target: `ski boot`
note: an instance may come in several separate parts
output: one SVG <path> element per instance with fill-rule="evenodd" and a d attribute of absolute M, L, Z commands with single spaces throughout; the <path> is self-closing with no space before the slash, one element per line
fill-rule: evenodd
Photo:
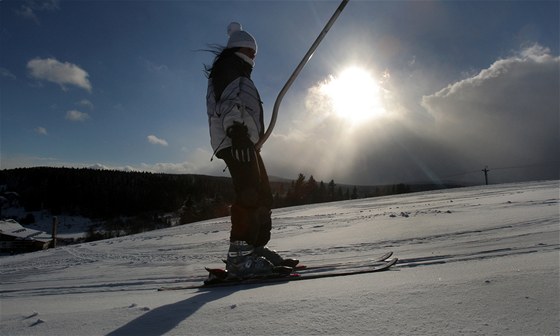
<path fill-rule="evenodd" d="M 231 241 L 229 249 L 226 264 L 227 276 L 228 280 L 239 279 L 245 279 L 272 276 L 276 274 L 274 265 L 265 258 L 254 253 L 255 252 L 255 248 L 243 241 Z"/>
<path fill-rule="evenodd" d="M 299 260 L 290 258 L 283 258 L 274 250 L 269 249 L 267 246 L 259 246 L 254 249 L 254 253 L 259 256 L 266 258 L 269 261 L 275 266 L 284 267 L 294 268 L 299 262 Z"/>

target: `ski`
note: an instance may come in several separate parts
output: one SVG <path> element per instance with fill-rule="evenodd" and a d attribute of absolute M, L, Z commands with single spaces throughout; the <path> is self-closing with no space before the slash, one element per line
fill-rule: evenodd
<path fill-rule="evenodd" d="M 202 284 L 194 285 L 163 287 L 159 288 L 158 291 L 186 290 L 189 289 L 200 289 L 224 287 L 228 287 L 244 285 L 256 285 L 308 280 L 324 278 L 347 276 L 361 274 L 373 273 L 387 270 L 397 263 L 399 259 L 396 258 L 377 263 L 368 267 L 364 267 L 353 269 L 348 269 L 327 271 L 318 273 L 292 273 L 288 275 L 280 275 L 267 277 L 246 279 L 244 280 L 215 280 L 212 282 Z"/>
<path fill-rule="evenodd" d="M 341 262 L 328 264 L 308 265 L 297 265 L 293 270 L 300 271 L 313 271 L 322 269 L 326 269 L 342 267 L 351 267 L 357 265 L 355 264 L 360 264 L 364 267 L 368 267 L 372 263 L 374 264 L 383 262 L 390 258 L 394 252 L 390 251 L 382 255 L 366 261 L 359 261 Z"/>
<path fill-rule="evenodd" d="M 334 263 L 326 264 L 317 264 L 313 265 L 299 264 L 294 267 L 294 271 L 313 271 L 321 269 L 328 269 L 332 268 L 347 267 L 345 268 L 356 266 L 354 265 L 359 264 L 366 267 L 370 265 L 367 263 L 379 263 L 389 259 L 393 254 L 392 250 L 388 252 L 375 258 L 365 260 L 353 261 L 343 261 Z M 224 258 L 223 262 L 226 263 L 226 261 Z M 217 270 L 216 268 L 211 270 Z"/>

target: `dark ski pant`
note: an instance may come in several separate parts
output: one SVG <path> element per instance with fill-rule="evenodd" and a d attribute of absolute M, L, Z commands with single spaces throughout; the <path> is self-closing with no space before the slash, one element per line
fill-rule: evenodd
<path fill-rule="evenodd" d="M 256 152 L 256 159 L 246 163 L 240 162 L 234 159 L 229 148 L 219 151 L 218 157 L 224 160 L 230 172 L 235 192 L 235 198 L 231 208 L 231 220 L 232 224 L 230 236 L 230 241 L 244 241 L 254 246 L 264 246 L 269 242 L 271 234 L 271 210 L 273 199 L 266 170 L 263 162 L 260 153 Z"/>

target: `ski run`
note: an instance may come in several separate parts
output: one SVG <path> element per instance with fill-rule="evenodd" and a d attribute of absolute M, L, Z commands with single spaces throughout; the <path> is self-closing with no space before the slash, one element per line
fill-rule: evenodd
<path fill-rule="evenodd" d="M 309 335 L 559 335 L 559 256 L 560 248 L 559 181 L 544 181 L 453 189 L 279 209 L 273 210 L 273 229 L 270 247 L 289 257 L 298 257 L 304 265 L 361 265 L 390 250 L 400 261 L 387 271 L 308 280 L 174 291 L 156 291 L 160 287 L 197 285 L 207 274 L 204 267 L 223 267 L 222 260 L 228 247 L 229 219 L 223 218 L 113 239 L 0 258 L 1 335 L 282 335 L 290 334 Z"/>

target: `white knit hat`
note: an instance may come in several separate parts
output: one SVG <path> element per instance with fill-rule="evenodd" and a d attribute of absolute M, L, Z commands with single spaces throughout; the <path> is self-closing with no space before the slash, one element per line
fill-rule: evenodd
<path fill-rule="evenodd" d="M 226 48 L 243 47 L 252 49 L 257 51 L 257 44 L 255 39 L 252 35 L 247 32 L 242 30 L 241 24 L 237 22 L 231 22 L 227 28 L 227 32 L 229 39 Z"/>

